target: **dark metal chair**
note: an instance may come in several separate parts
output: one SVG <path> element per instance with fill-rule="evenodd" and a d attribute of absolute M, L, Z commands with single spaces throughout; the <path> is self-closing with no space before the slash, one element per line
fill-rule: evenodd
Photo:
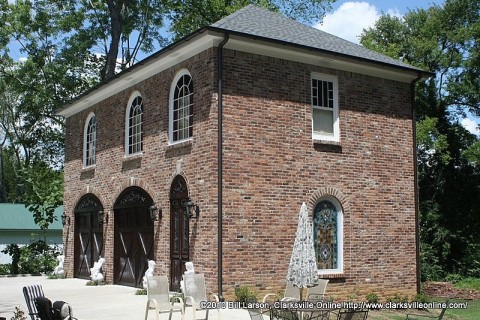
<path fill-rule="evenodd" d="M 51 300 L 45 297 L 37 297 L 35 300 L 35 305 L 38 312 L 38 317 L 42 320 L 53 320 L 53 308 Z"/>
<path fill-rule="evenodd" d="M 437 316 L 424 315 L 416 314 L 407 314 L 406 320 L 426 319 L 429 319 L 442 320 L 445 314 L 449 301 L 449 299 L 448 298 L 445 302 L 445 307 L 443 308 L 442 309 L 441 313 Z"/>
<path fill-rule="evenodd" d="M 368 309 L 346 309 L 344 310 L 340 310 L 338 313 L 337 320 L 366 320 L 368 316 Z"/>
<path fill-rule="evenodd" d="M 22 288 L 28 310 L 28 314 L 30 315 L 31 319 L 32 320 L 36 320 L 40 319 L 35 303 L 35 299 L 39 297 L 44 297 L 44 294 L 43 289 L 41 285 L 33 285 L 29 286 L 26 286 Z"/>
<path fill-rule="evenodd" d="M 262 311 L 259 309 L 248 309 L 248 310 L 250 317 L 251 320 L 264 320 Z"/>

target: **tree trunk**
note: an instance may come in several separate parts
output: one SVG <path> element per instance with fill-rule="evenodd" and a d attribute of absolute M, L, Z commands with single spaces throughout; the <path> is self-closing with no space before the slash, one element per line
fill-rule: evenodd
<path fill-rule="evenodd" d="M 114 76 L 119 48 L 120 40 L 122 32 L 123 21 L 122 12 L 124 6 L 125 0 L 118 0 L 116 4 L 114 0 L 108 0 L 107 3 L 110 14 L 111 24 L 111 40 L 109 49 L 106 55 L 106 61 L 102 76 L 102 80 L 108 79 Z"/>

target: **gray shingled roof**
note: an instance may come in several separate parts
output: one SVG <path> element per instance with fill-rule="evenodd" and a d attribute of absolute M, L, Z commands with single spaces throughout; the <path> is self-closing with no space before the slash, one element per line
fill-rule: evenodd
<path fill-rule="evenodd" d="M 275 40 L 338 54 L 350 57 L 364 59 L 383 64 L 388 64 L 398 67 L 421 71 L 422 70 L 417 68 L 343 39 L 333 35 L 295 21 L 276 13 L 258 7 L 254 5 L 249 5 L 228 16 L 211 25 L 210 27 L 267 39 L 271 39 Z"/>

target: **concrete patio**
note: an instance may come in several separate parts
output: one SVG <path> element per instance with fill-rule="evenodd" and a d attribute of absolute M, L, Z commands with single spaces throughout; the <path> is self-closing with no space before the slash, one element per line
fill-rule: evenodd
<path fill-rule="evenodd" d="M 87 280 L 79 279 L 48 279 L 44 276 L 21 276 L 17 277 L 0 277 L 0 317 L 4 317 L 9 320 L 13 317 L 16 305 L 27 314 L 28 310 L 22 292 L 22 287 L 27 285 L 38 284 L 42 285 L 46 297 L 53 301 L 60 300 L 68 302 L 73 307 L 73 316 L 81 320 L 139 320 L 144 319 L 145 309 L 147 299 L 146 295 L 135 295 L 136 288 L 114 285 L 92 286 L 86 286 Z M 245 320 L 250 319 L 247 311 L 240 309 L 222 309 L 221 314 L 222 320 Z M 185 319 L 193 319 L 191 308 L 186 308 Z M 213 320 L 218 319 L 217 311 L 211 310 L 209 318 Z M 154 311 L 150 311 L 148 320 L 155 319 Z M 174 313 L 172 319 L 180 319 L 180 313 Z M 161 314 L 159 319 L 168 319 L 168 314 Z"/>

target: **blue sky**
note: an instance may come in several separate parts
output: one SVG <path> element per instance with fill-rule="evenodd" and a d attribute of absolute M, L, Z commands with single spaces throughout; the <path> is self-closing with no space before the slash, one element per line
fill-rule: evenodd
<path fill-rule="evenodd" d="M 434 4 L 442 5 L 443 1 L 435 0 L 411 0 L 403 1 L 399 0 L 395 1 L 389 0 L 369 0 L 359 1 L 337 0 L 333 5 L 333 11 L 327 14 L 322 23 L 314 25 L 317 28 L 356 43 L 358 43 L 358 37 L 363 29 L 372 26 L 379 17 L 384 13 L 400 17 L 410 10 L 421 8 L 425 9 Z"/>
<path fill-rule="evenodd" d="M 445 1 L 435 0 L 409 0 L 403 1 L 399 0 L 395 1 L 391 0 L 372 0 L 358 1 L 338 0 L 333 5 L 333 10 L 326 15 L 322 23 L 315 24 L 314 27 L 353 42 L 358 43 L 358 37 L 361 33 L 363 29 L 374 25 L 375 21 L 384 13 L 400 17 L 409 11 L 421 8 L 425 9 L 431 7 L 433 4 L 442 5 Z M 479 127 L 480 119 L 468 113 L 467 117 L 461 120 L 462 125 L 471 132 L 480 136 L 480 132 Z"/>

